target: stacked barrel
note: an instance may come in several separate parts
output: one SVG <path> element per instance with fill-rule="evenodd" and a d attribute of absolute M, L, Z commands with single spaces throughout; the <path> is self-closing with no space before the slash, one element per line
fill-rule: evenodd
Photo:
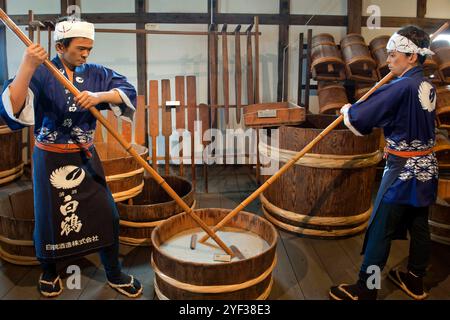
<path fill-rule="evenodd" d="M 433 81 L 436 87 L 436 122 L 439 130 L 437 135 L 435 151 L 438 159 L 439 167 L 439 174 L 438 195 L 436 204 L 431 207 L 429 221 L 432 241 L 450 245 L 450 141 L 449 137 L 450 129 L 450 43 L 445 40 L 438 40 L 431 43 L 431 49 L 435 54 L 432 59 L 435 63 L 436 67 L 433 77 Z"/>

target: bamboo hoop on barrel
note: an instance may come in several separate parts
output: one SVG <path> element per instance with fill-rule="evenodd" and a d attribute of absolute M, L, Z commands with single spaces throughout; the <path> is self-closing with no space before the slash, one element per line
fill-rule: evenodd
<path fill-rule="evenodd" d="M 345 116 L 341 115 L 335 120 L 307 145 L 293 157 L 292 156 L 291 160 L 281 167 L 279 171 L 272 176 L 263 184 L 219 222 L 212 230 L 215 232 L 225 225 L 236 215 L 260 195 L 275 181 L 309 151 L 329 133 L 343 121 L 344 117 Z M 363 96 L 356 102 L 358 103 L 364 101 L 380 87 L 391 80 L 395 75 L 391 72 L 390 72 L 374 86 Z M 449 22 L 445 22 L 436 32 L 431 35 L 431 40 L 441 33 L 449 27 Z M 202 243 L 209 239 L 209 235 L 206 235 L 198 241 Z"/>
<path fill-rule="evenodd" d="M 142 165 L 151 175 L 155 180 L 177 203 L 186 213 L 190 215 L 203 230 L 214 239 L 217 244 L 228 254 L 233 257 L 234 255 L 232 251 L 226 245 L 200 218 L 193 213 L 193 211 L 176 193 L 158 173 L 143 159 L 139 155 L 125 139 L 119 135 L 96 108 L 89 108 L 89 110 L 92 114 L 108 131 L 121 145 L 124 149 L 134 157 L 136 161 Z M 47 58 L 43 63 L 61 84 L 69 90 L 76 98 L 81 92 L 66 78 L 58 70 Z M 0 7 L 0 18 L 7 27 L 28 47 L 32 45 L 33 43 Z"/>

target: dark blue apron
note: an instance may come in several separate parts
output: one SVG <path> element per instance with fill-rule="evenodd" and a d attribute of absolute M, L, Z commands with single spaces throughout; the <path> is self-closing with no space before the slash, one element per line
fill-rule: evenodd
<path fill-rule="evenodd" d="M 364 254 L 367 246 L 368 241 L 371 241 L 369 236 L 371 228 L 375 228 L 377 225 L 377 212 L 385 194 L 389 188 L 395 181 L 399 176 L 405 165 L 408 159 L 389 154 L 388 157 L 378 192 L 374 203 L 373 210 L 370 217 L 368 227 L 365 235 L 364 242 L 361 254 Z M 402 230 L 398 229 L 394 238 L 399 239 L 406 237 L 406 229 Z"/>
<path fill-rule="evenodd" d="M 113 241 L 113 218 L 117 211 L 113 198 L 105 180 L 103 169 L 95 148 L 91 146 L 92 158 L 87 158 L 85 152 L 67 153 L 59 153 L 44 151 L 35 146 L 33 156 L 34 205 L 35 217 L 34 239 L 37 258 L 42 261 L 51 262 L 68 256 L 83 255 L 111 245 Z"/>

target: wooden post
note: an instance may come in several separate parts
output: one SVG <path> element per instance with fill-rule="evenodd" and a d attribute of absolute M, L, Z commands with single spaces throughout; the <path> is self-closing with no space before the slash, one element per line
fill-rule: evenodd
<path fill-rule="evenodd" d="M 197 113 L 196 90 L 196 80 L 195 76 L 187 76 L 187 115 L 188 119 L 187 124 L 188 131 L 190 132 L 191 138 L 191 172 L 193 187 L 196 191 L 196 175 L 195 152 L 195 122 L 197 119 Z"/>
<path fill-rule="evenodd" d="M 182 134 L 184 133 L 185 127 L 185 103 L 186 105 L 185 98 L 185 76 L 175 76 L 175 84 L 176 100 L 180 102 L 180 106 L 176 110 L 176 128 L 177 132 L 181 133 L 179 140 L 179 154 L 180 158 L 179 171 L 180 176 L 184 176 L 184 161 L 183 154 L 184 156 L 183 147 L 183 138 Z"/>
<path fill-rule="evenodd" d="M 146 88 L 147 80 L 147 36 L 144 34 L 136 34 L 136 43 L 137 65 L 137 76 L 138 86 L 137 90 L 139 95 L 144 95 L 147 102 L 147 92 Z M 136 16 L 144 15 L 147 11 L 146 0 L 135 0 L 135 8 Z M 145 23 L 137 23 L 136 26 L 139 29 L 145 29 Z"/>
<path fill-rule="evenodd" d="M 255 16 L 254 20 L 255 30 L 255 86 L 254 97 L 255 103 L 260 103 L 260 94 L 259 85 L 260 87 L 259 80 L 259 17 Z"/>
<path fill-rule="evenodd" d="M 227 29 L 227 24 L 223 24 L 221 33 L 222 39 L 222 63 L 223 69 L 222 67 L 223 90 L 224 111 L 225 113 L 225 124 L 227 128 L 229 121 L 229 73 L 228 52 Z"/>
<path fill-rule="evenodd" d="M 251 31 L 253 27 L 252 23 L 247 29 L 247 103 L 248 105 L 253 104 L 254 104 L 254 92 L 253 71 L 253 57 L 252 40 Z"/>
<path fill-rule="evenodd" d="M 235 35 L 235 88 L 236 104 L 236 108 L 237 122 L 240 123 L 241 119 L 241 112 L 242 84 L 242 73 L 241 58 L 240 33 L 241 25 L 237 25 L 234 31 Z"/>
<path fill-rule="evenodd" d="M 417 18 L 425 18 L 426 13 L 427 9 L 427 0 L 417 0 L 417 15 L 416 13 Z"/>
<path fill-rule="evenodd" d="M 311 71 L 311 55 L 312 47 L 311 49 L 312 43 L 312 29 L 308 29 L 307 36 L 307 48 L 306 57 L 307 61 L 306 68 L 306 73 L 305 100 L 305 108 L 306 112 L 309 112 L 309 97 L 310 91 Z"/>
<path fill-rule="evenodd" d="M 213 31 L 217 30 L 215 25 L 210 25 L 209 44 L 209 101 L 211 117 L 211 124 L 213 128 L 217 128 L 217 112 L 216 107 L 218 104 L 218 60 L 217 50 L 218 44 L 217 34 Z"/>
<path fill-rule="evenodd" d="M 289 43 L 289 35 L 290 13 L 290 0 L 279 0 L 280 14 L 280 20 L 279 31 L 278 54 L 278 74 L 277 97 L 277 101 L 283 101 L 287 100 L 288 84 L 288 68 L 289 56 L 287 47 Z"/>
<path fill-rule="evenodd" d="M 347 34 L 352 33 L 356 33 L 361 34 L 362 16 L 362 0 L 347 0 L 347 15 L 348 19 L 347 28 Z"/>
<path fill-rule="evenodd" d="M 171 107 L 166 105 L 166 102 L 171 100 L 170 80 L 164 78 L 161 82 L 161 97 L 162 97 L 161 101 L 162 107 L 162 135 L 164 136 L 165 144 L 165 175 L 170 175 L 170 137 L 172 133 L 172 120 L 171 115 L 172 111 Z"/>
<path fill-rule="evenodd" d="M 302 97 L 303 77 L 303 71 L 304 51 L 303 45 L 304 41 L 304 34 L 300 32 L 299 37 L 299 50 L 298 71 L 298 80 L 297 105 L 302 106 Z"/>
<path fill-rule="evenodd" d="M 159 95 L 158 90 L 158 80 L 150 80 L 149 85 L 149 95 L 148 118 L 148 134 L 151 140 L 152 156 L 152 166 L 156 172 L 158 168 L 157 161 L 157 138 L 159 134 L 159 110 L 158 99 Z"/>
<path fill-rule="evenodd" d="M 199 119 L 201 123 L 202 127 L 201 136 L 201 140 L 204 148 L 206 148 L 209 143 L 207 141 L 203 140 L 204 135 L 207 130 L 211 128 L 209 113 L 209 109 L 208 105 L 204 104 L 200 104 L 199 107 Z M 204 178 L 205 192 L 208 193 L 208 163 L 204 160 L 208 160 L 203 158 L 202 157 Z"/>

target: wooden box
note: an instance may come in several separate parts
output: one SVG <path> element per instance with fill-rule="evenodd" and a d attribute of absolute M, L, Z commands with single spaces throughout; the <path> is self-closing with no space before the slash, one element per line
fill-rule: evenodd
<path fill-rule="evenodd" d="M 283 125 L 294 125 L 299 124 L 305 121 L 305 109 L 297 105 L 287 102 L 278 102 L 274 103 L 264 103 L 249 105 L 244 108 L 244 121 L 246 126 L 258 128 L 267 127 L 275 127 Z"/>

